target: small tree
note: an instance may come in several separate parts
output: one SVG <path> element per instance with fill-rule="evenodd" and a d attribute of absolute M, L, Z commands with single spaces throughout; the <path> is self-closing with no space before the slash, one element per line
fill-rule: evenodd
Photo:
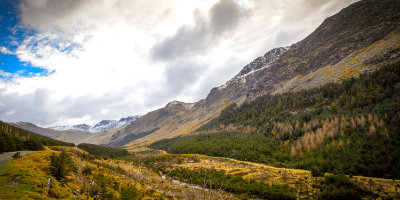
<path fill-rule="evenodd" d="M 311 170 L 311 175 L 314 177 L 320 177 L 324 175 L 324 172 L 320 170 L 317 166 L 313 166 Z"/>
<path fill-rule="evenodd" d="M 141 199 L 141 196 L 139 192 L 133 187 L 125 187 L 121 189 L 121 200 L 140 199 Z"/>
<path fill-rule="evenodd" d="M 22 157 L 20 153 L 18 152 L 16 152 L 12 157 L 13 159 L 17 159 Z"/>
<path fill-rule="evenodd" d="M 292 146 L 291 149 L 291 157 L 295 157 L 297 154 L 296 150 L 294 146 Z"/>
<path fill-rule="evenodd" d="M 50 158 L 51 159 L 50 170 L 52 175 L 59 181 L 65 179 L 66 175 L 74 168 L 73 162 L 70 155 L 65 151 L 63 151 L 58 155 L 55 153 L 52 154 Z"/>

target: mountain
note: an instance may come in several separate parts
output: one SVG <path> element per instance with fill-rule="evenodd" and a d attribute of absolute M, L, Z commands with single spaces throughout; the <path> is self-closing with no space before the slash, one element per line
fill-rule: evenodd
<path fill-rule="evenodd" d="M 212 89 L 205 99 L 185 107 L 186 103 L 180 102 L 175 105 L 169 104 L 165 107 L 149 113 L 118 131 L 108 133 L 99 138 L 88 138 L 89 142 L 119 146 L 123 145 L 127 148 L 133 148 L 146 145 L 150 143 L 161 139 L 170 138 L 190 133 L 197 129 L 219 115 L 222 110 L 234 103 L 240 105 L 245 102 L 249 102 L 261 96 L 268 94 L 276 94 L 297 91 L 304 89 L 317 87 L 330 82 L 339 82 L 345 79 L 376 70 L 381 66 L 399 61 L 400 33 L 400 6 L 396 0 L 365 0 L 353 4 L 327 19 L 313 32 L 303 40 L 289 47 L 273 49 L 244 67 L 236 76 L 223 85 Z"/>
<path fill-rule="evenodd" d="M 16 122 L 14 123 L 8 123 L 19 128 L 38 134 L 48 137 L 53 139 L 60 140 L 67 142 L 76 143 L 78 143 L 92 135 L 86 131 L 69 129 L 67 130 L 55 130 L 48 128 L 44 128 L 40 127 L 28 122 Z"/>
<path fill-rule="evenodd" d="M 68 130 L 76 130 L 94 133 L 102 132 L 110 129 L 122 127 L 127 125 L 141 116 L 138 115 L 134 115 L 136 116 L 131 116 L 124 118 L 119 119 L 121 120 L 103 120 L 93 126 L 93 127 L 89 125 L 85 124 L 81 124 L 69 126 L 60 126 L 50 127 L 49 129 L 57 130 L 61 131 Z"/>

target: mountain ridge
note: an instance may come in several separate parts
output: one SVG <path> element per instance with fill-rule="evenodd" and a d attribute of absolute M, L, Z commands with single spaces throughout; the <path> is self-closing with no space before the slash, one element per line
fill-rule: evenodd
<path fill-rule="evenodd" d="M 140 117 L 140 115 L 133 115 L 135 116 L 130 116 L 122 118 L 121 117 L 118 121 L 116 120 L 102 120 L 93 126 L 92 126 L 85 124 L 80 124 L 69 126 L 61 126 L 49 127 L 47 128 L 60 131 L 69 130 L 77 130 L 84 131 L 92 133 L 96 133 L 105 131 L 113 128 L 117 128 L 125 126 L 132 122 Z"/>
<path fill-rule="evenodd" d="M 247 75 L 240 81 L 233 81 L 219 87 L 213 88 L 204 100 L 200 100 L 189 110 L 182 113 L 178 111 L 172 116 L 168 116 L 161 120 L 157 117 L 157 122 L 152 123 L 152 117 L 146 116 L 155 114 L 151 111 L 140 120 L 132 123 L 120 131 L 116 140 L 121 139 L 123 135 L 139 134 L 146 130 L 151 130 L 158 128 L 155 132 L 126 144 L 124 148 L 132 148 L 145 145 L 157 140 L 174 137 L 190 133 L 217 116 L 221 111 L 232 103 L 241 104 L 247 101 L 251 101 L 260 96 L 300 90 L 319 86 L 328 82 L 337 82 L 344 79 L 373 71 L 383 65 L 396 62 L 400 59 L 399 33 L 400 21 L 400 5 L 394 0 L 364 0 L 353 4 L 343 9 L 336 14 L 326 19 L 317 29 L 304 39 L 292 45 L 269 66 Z M 245 74 L 259 68 L 255 64 L 263 60 L 258 58 L 253 61 L 254 68 L 249 67 L 251 63 L 243 68 L 240 73 Z M 144 124 L 150 126 L 145 128 Z"/>

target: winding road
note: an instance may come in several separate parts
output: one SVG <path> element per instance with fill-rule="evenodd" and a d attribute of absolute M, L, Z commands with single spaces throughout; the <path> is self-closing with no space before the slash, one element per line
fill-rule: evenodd
<path fill-rule="evenodd" d="M 11 152 L 1 153 L 0 156 L 0 168 L 9 161 L 13 159 L 12 157 L 16 152 L 20 152 L 21 156 L 25 155 L 34 151 L 17 151 L 15 152 Z"/>

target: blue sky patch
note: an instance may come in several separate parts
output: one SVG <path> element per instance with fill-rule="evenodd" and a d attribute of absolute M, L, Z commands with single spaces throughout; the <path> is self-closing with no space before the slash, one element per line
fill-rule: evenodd
<path fill-rule="evenodd" d="M 33 34 L 33 30 L 24 29 L 19 26 L 18 7 L 19 1 L 7 0 L 2 0 L 0 8 L 0 70 L 2 71 L 27 77 L 41 75 L 39 76 L 44 76 L 49 74 L 47 70 L 39 67 L 34 66 L 28 62 L 21 62 L 17 56 L 12 53 L 17 49 L 17 45 L 23 41 L 25 37 Z M 8 78 L 0 74 L 0 78 L 4 79 L 8 79 Z"/>

